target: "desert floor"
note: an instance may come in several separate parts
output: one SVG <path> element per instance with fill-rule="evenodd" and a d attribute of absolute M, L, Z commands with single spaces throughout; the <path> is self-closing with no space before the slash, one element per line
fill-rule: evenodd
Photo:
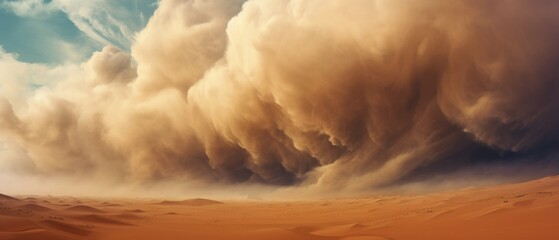
<path fill-rule="evenodd" d="M 392 239 L 396 240 L 479 239 L 516 239 L 559 240 L 559 177 L 550 177 L 544 179 L 523 183 L 413 196 L 380 196 L 355 199 L 278 202 L 254 201 L 231 201 L 221 202 L 205 199 L 193 199 L 182 201 L 111 200 L 80 199 L 69 197 L 11 197 L 0 194 L 0 239 L 50 240 L 57 239 L 195 239 L 291 240 L 308 239 L 373 240 Z"/>

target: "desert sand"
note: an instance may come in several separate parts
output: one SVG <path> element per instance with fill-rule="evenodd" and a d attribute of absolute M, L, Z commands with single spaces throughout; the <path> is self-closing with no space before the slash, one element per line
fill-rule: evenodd
<path fill-rule="evenodd" d="M 299 239 L 360 240 L 477 239 L 500 240 L 523 239 L 554 240 L 559 239 L 559 177 L 549 177 L 524 183 L 456 190 L 447 192 L 421 195 L 389 196 L 373 196 L 364 198 L 302 201 L 218 201 L 207 199 L 190 199 L 182 201 L 153 200 L 92 199 L 61 197 L 20 196 L 16 198 L 0 194 L 0 239 L 50 240 L 63 239 L 222 239 L 230 240 L 237 239 L 295 240 Z"/>

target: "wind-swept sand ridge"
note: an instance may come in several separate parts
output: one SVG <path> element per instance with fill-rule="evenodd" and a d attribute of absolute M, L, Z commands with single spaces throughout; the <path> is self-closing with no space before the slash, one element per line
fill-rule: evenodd
<path fill-rule="evenodd" d="M 280 202 L 252 201 L 230 201 L 222 202 L 206 199 L 192 199 L 181 201 L 165 201 L 154 204 L 150 201 L 130 200 L 119 200 L 117 204 L 94 200 L 77 200 L 73 198 L 56 198 L 29 200 L 21 200 L 0 194 L 0 239 L 23 239 L 27 240 L 72 239 L 213 239 L 282 240 L 286 239 L 349 240 L 394 240 L 485 239 L 498 240 L 525 239 L 552 240 L 559 239 L 559 219 L 559 177 L 551 177 L 524 183 L 453 191 L 426 195 L 404 196 L 381 196 L 350 199 Z M 71 204 L 63 208 L 63 204 Z"/>
<path fill-rule="evenodd" d="M 18 201 L 20 200 L 6 195 L 0 194 L 0 201 Z"/>
<path fill-rule="evenodd" d="M 99 209 L 88 206 L 82 205 L 76 205 L 78 206 L 73 206 L 66 209 L 66 210 L 71 211 L 83 212 L 96 213 L 100 213 L 105 212 Z"/>
<path fill-rule="evenodd" d="M 25 204 L 21 206 L 18 207 L 25 210 L 28 210 L 36 212 L 43 212 L 52 211 L 52 209 L 37 204 L 29 203 L 30 204 Z"/>

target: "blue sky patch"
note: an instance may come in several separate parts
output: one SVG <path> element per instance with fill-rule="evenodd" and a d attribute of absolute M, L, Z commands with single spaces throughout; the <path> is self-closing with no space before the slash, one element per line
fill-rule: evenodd
<path fill-rule="evenodd" d="M 67 62 L 83 61 L 90 57 L 91 53 L 101 49 L 107 45 L 112 45 L 123 50 L 129 51 L 135 35 L 139 31 L 144 28 L 157 6 L 157 0 L 94 0 L 90 1 L 68 0 L 53 0 L 49 1 L 39 0 L 0 0 L 0 45 L 7 52 L 16 54 L 20 61 L 53 65 L 61 64 Z"/>

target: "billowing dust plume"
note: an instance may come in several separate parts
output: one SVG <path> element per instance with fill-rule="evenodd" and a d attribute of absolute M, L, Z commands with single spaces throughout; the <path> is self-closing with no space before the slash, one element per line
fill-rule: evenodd
<path fill-rule="evenodd" d="M 34 91 L 27 91 L 15 81 L 0 79 L 1 87 L 22 92 L 0 91 L 0 134 L 3 140 L 2 168 L 37 175 L 63 175 L 131 182 L 149 182 L 168 179 L 222 184 L 257 183 L 277 185 L 309 185 L 320 188 L 338 189 L 342 188 L 365 189 L 392 184 L 422 169 L 444 162 L 458 165 L 474 152 L 484 149 L 504 153 L 526 153 L 554 144 L 559 134 L 559 1 L 504 0 L 500 1 L 468 0 L 430 1 L 374 0 L 163 0 L 148 25 L 137 37 L 131 55 L 112 47 L 106 47 L 77 69 Z M 41 69 L 52 76 L 63 70 Z M 2 64 L 15 60 L 4 54 Z"/>

